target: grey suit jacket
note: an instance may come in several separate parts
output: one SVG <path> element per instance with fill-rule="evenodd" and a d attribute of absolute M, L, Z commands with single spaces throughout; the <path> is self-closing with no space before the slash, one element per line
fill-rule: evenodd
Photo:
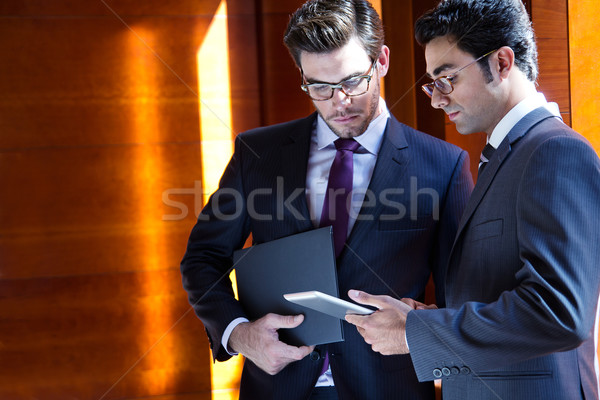
<path fill-rule="evenodd" d="M 467 152 L 405 126 L 392 117 L 388 122 L 369 188 L 370 193 L 337 261 L 340 296 L 346 299 L 349 288 L 361 289 L 371 293 L 421 298 L 431 272 L 441 291 L 445 268 L 460 217 L 472 188 Z M 184 288 L 188 291 L 190 302 L 207 330 L 214 357 L 220 361 L 231 357 L 220 344 L 223 331 L 232 320 L 246 314 L 234 297 L 227 275 L 232 266 L 231 253 L 242 246 L 251 232 L 254 243 L 261 243 L 314 228 L 309 215 L 305 190 L 305 185 L 310 139 L 316 113 L 307 118 L 240 134 L 235 141 L 235 152 L 220 182 L 220 186 L 203 210 L 191 234 L 186 254 L 181 264 Z M 340 399 L 433 399 L 433 384 L 418 382 L 408 356 L 385 357 L 373 352 L 354 327 L 343 322 L 345 342 L 316 347 L 316 355 L 291 364 L 275 376 L 269 376 L 250 362 L 245 363 L 241 385 L 241 399 L 307 399 L 316 383 L 323 361 L 320 357 L 328 350 L 333 375 Z M 437 296 L 443 301 L 443 292 Z"/>
<path fill-rule="evenodd" d="M 600 276 L 600 161 L 588 142 L 541 107 L 527 115 L 514 127 L 495 153 L 479 178 L 461 221 L 448 268 L 446 283 L 446 310 L 411 311 L 407 319 L 407 337 L 412 359 L 419 379 L 423 381 L 441 377 L 444 399 L 598 399 L 598 386 L 594 368 L 594 331 Z"/>

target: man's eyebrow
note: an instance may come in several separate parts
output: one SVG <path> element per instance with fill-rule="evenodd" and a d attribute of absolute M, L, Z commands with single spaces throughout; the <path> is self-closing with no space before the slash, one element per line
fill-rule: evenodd
<path fill-rule="evenodd" d="M 312 83 L 321 84 L 325 84 L 336 85 L 346 80 L 360 76 L 367 75 L 362 72 L 356 72 L 345 77 L 341 80 L 335 83 L 321 81 L 315 80 L 310 79 L 305 76 L 305 79 L 308 84 L 314 84 Z"/>
<path fill-rule="evenodd" d="M 455 67 L 455 65 L 447 63 L 445 64 L 443 64 L 435 69 L 433 72 L 433 77 L 431 74 L 427 73 L 427 75 L 428 77 L 433 79 L 434 76 L 438 76 L 443 72 L 449 69 L 454 69 Z"/>

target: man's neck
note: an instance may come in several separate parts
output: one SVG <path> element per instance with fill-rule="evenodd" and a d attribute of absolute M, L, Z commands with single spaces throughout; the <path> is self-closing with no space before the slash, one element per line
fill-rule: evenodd
<path fill-rule="evenodd" d="M 524 74 L 519 74 L 518 78 L 511 84 L 510 90 L 508 94 L 505 111 L 505 115 L 513 108 L 522 101 L 527 98 L 536 94 L 537 90 L 534 82 L 529 81 Z"/>
<path fill-rule="evenodd" d="M 518 104 L 525 99 L 537 93 L 535 83 L 528 80 L 524 74 L 518 74 L 518 77 L 513 77 L 508 89 L 505 95 L 505 99 L 502 103 L 503 107 L 502 117 L 498 121 L 498 123 Z M 485 131 L 489 141 L 492 132 Z"/>

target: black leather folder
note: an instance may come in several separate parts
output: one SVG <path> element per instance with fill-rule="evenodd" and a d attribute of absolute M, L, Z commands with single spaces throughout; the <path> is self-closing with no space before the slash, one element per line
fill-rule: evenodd
<path fill-rule="evenodd" d="M 291 345 L 313 345 L 343 341 L 342 323 L 340 319 L 297 305 L 286 300 L 282 295 L 290 293 L 316 290 L 339 298 L 335 258 L 331 227 L 325 227 L 297 234 L 236 251 L 234 255 L 234 261 L 239 299 L 249 318 L 253 320 L 270 313 L 285 315 L 303 314 L 305 318 L 302 324 L 296 328 L 279 330 L 280 340 Z"/>

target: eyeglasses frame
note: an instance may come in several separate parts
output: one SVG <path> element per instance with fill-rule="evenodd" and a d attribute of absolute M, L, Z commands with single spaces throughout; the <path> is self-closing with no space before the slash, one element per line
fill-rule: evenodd
<path fill-rule="evenodd" d="M 334 97 L 335 89 L 339 89 L 345 96 L 350 97 L 355 97 L 360 96 L 366 94 L 369 90 L 370 82 L 373 77 L 373 72 L 378 60 L 379 59 L 375 59 L 371 65 L 369 69 L 367 74 L 365 74 L 348 78 L 336 84 L 322 83 L 305 83 L 301 84 L 301 88 L 312 100 L 317 101 L 324 101 L 329 100 Z M 347 81 L 355 79 L 367 79 L 367 88 L 365 92 L 358 94 L 349 94 L 345 92 L 343 88 L 343 84 Z M 328 85 L 331 89 L 331 96 L 325 99 L 316 99 L 310 96 L 309 87 L 314 85 Z M 301 70 L 302 77 L 302 81 L 305 82 L 303 71 Z"/>
<path fill-rule="evenodd" d="M 498 50 L 498 48 L 487 53 L 472 61 L 466 65 L 460 68 L 453 73 L 445 76 L 441 76 L 435 79 L 431 82 L 425 84 L 421 86 L 422 89 L 428 97 L 432 98 L 434 90 L 435 88 L 439 91 L 444 95 L 448 95 L 454 91 L 454 87 L 452 81 L 458 73 L 488 56 Z M 449 85 L 451 89 L 447 92 L 443 92 L 435 83 L 443 79 L 447 80 Z"/>

